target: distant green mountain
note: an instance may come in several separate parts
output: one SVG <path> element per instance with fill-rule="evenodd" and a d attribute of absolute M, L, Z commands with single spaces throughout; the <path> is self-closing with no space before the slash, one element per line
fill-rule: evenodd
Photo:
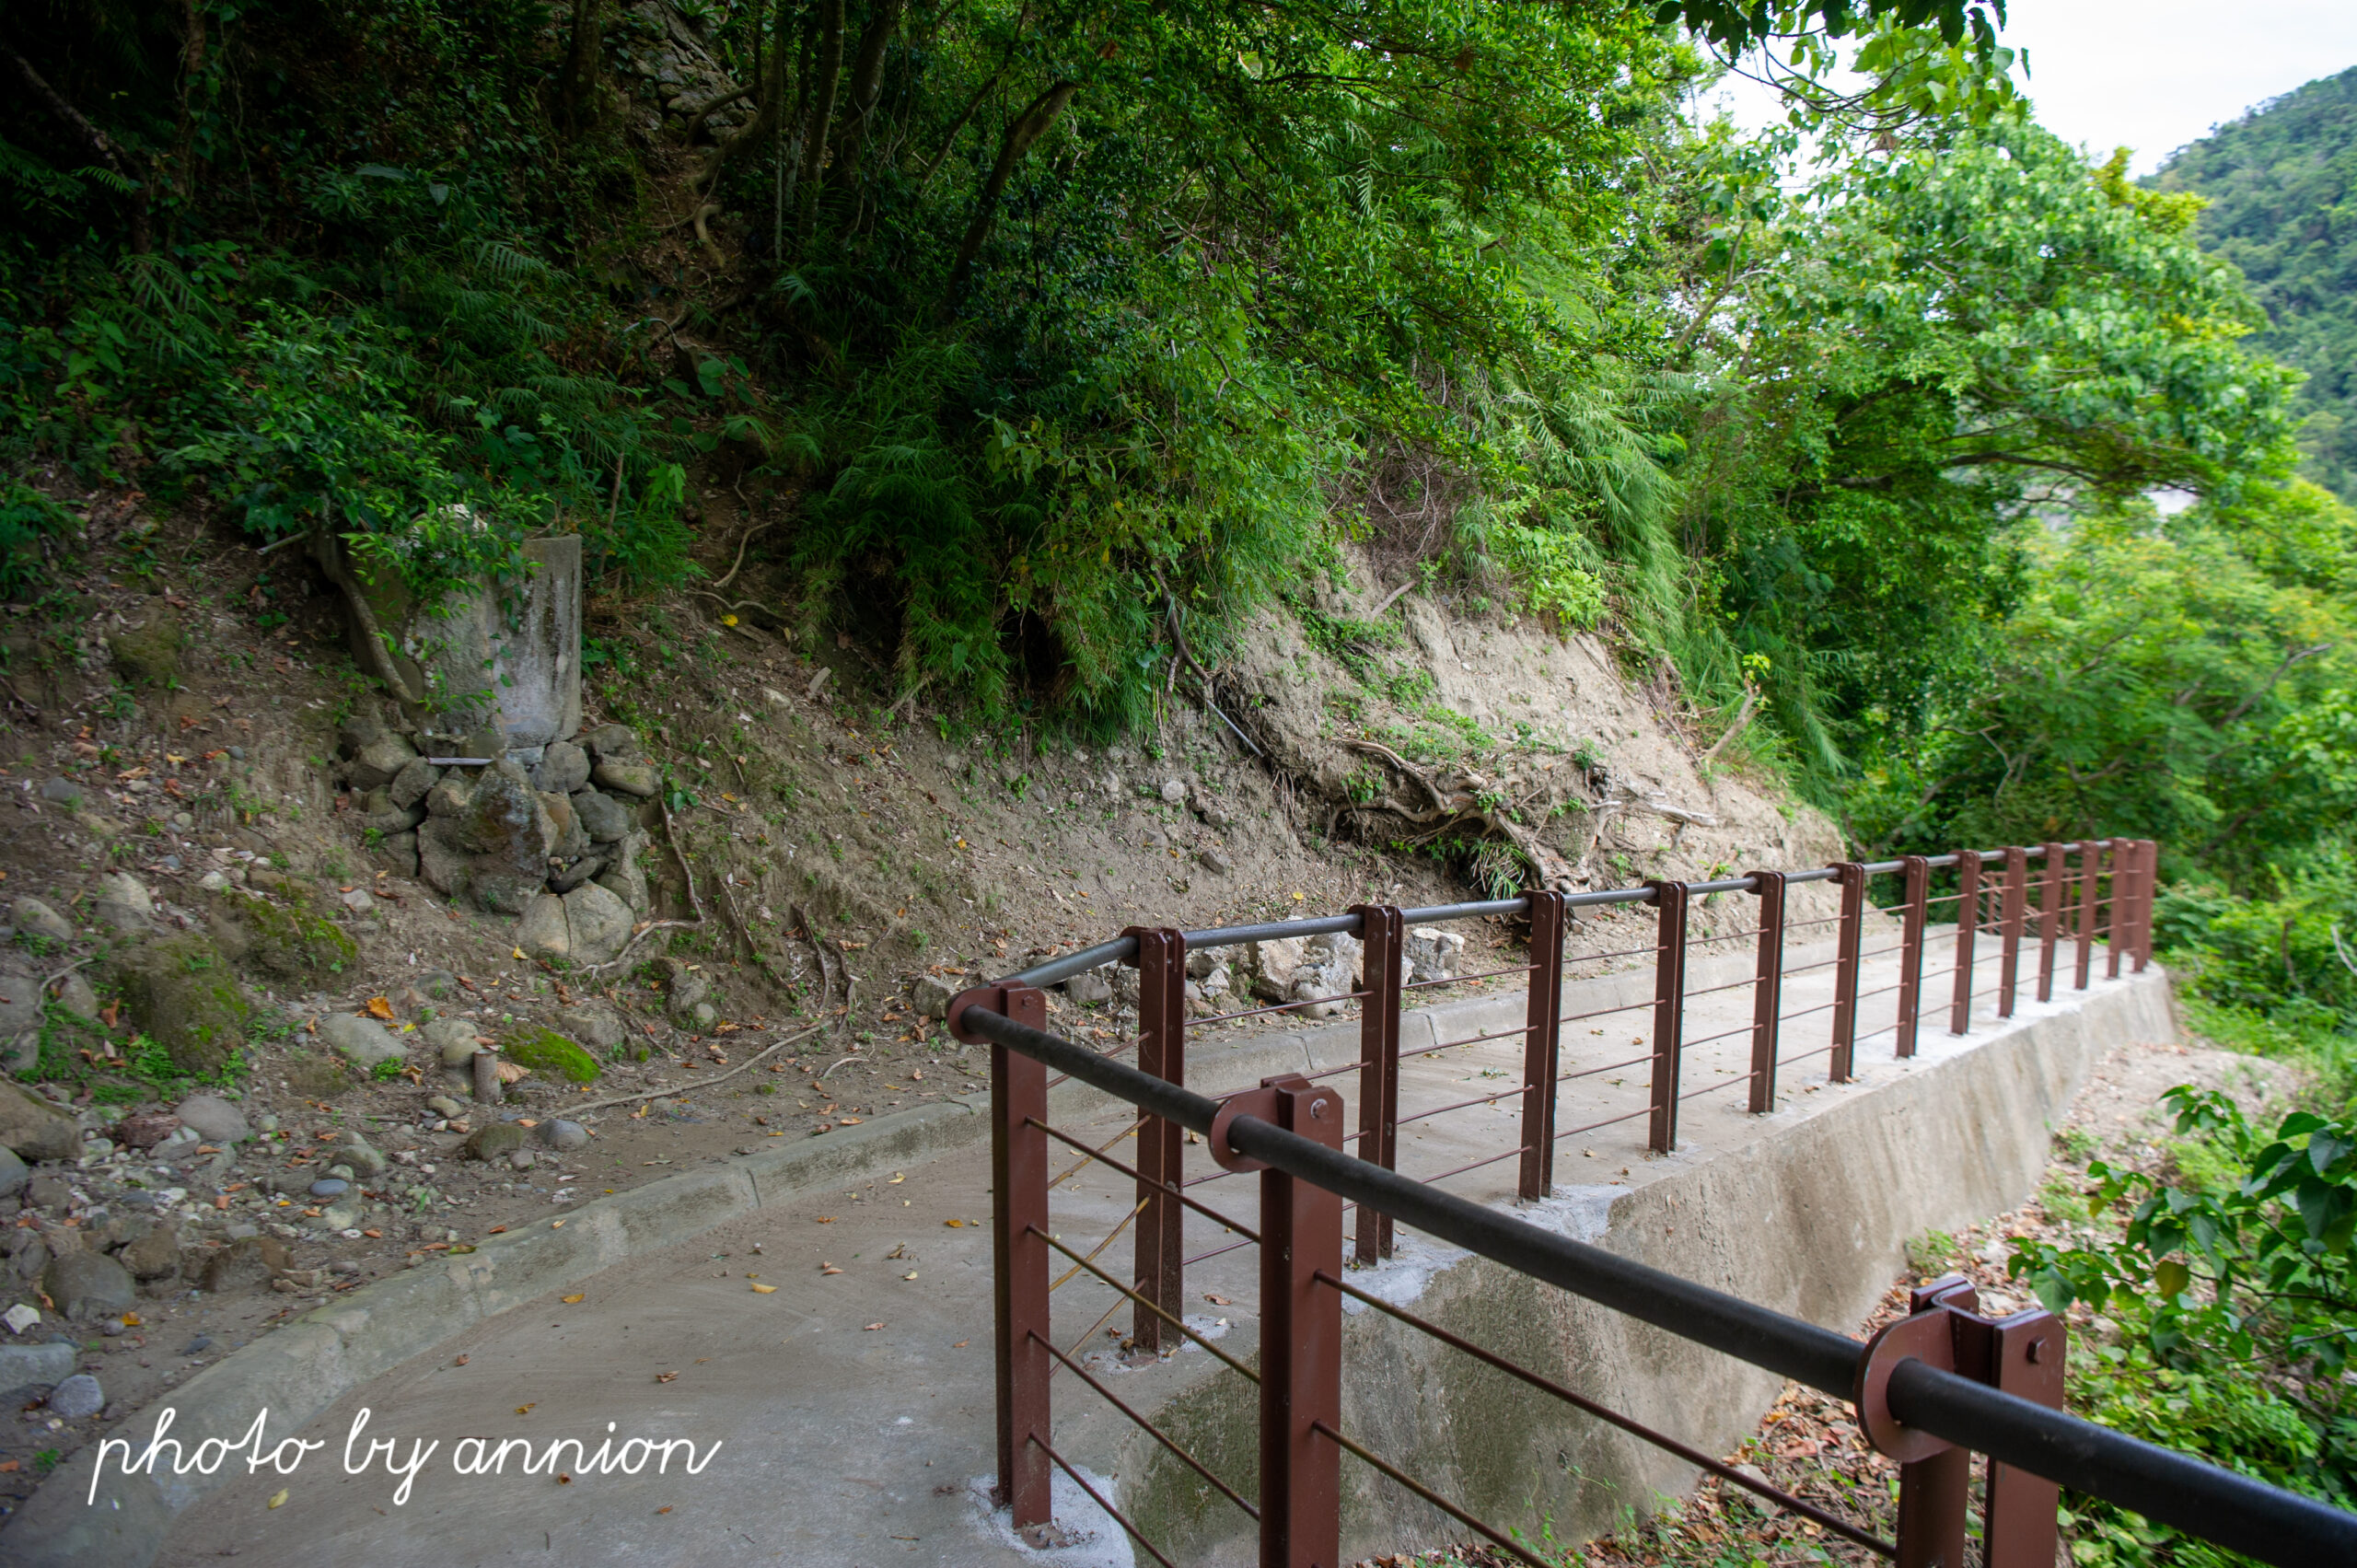
<path fill-rule="evenodd" d="M 2241 267 L 2274 325 L 2258 344 L 2310 377 L 2302 401 L 2311 415 L 2303 439 L 2308 475 L 2357 505 L 2357 67 L 2274 99 L 2175 154 L 2151 182 L 2161 190 L 2196 192 L 2210 201 L 2196 231 L 2205 248 Z"/>

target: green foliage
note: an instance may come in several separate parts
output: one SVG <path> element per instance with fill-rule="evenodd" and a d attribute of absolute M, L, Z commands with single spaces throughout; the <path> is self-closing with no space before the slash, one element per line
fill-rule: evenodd
<path fill-rule="evenodd" d="M 2195 233 L 2207 250 L 2241 270 L 2269 317 L 2269 328 L 2253 343 L 2309 376 L 2300 396 L 2306 473 L 2357 505 L 2357 294 L 2349 284 L 2357 261 L 2357 221 L 2349 203 L 2357 188 L 2357 68 L 2285 93 L 2175 153 L 2150 182 L 2159 191 L 2202 202 Z"/>
<path fill-rule="evenodd" d="M 0 478 L 0 597 L 21 598 L 36 586 L 41 575 L 43 541 L 65 532 L 71 527 L 71 516 L 45 494 L 12 479 Z"/>
<path fill-rule="evenodd" d="M 2069 1247 L 2037 1238 L 2018 1239 L 2010 1267 L 2058 1314 L 2078 1302 L 2115 1318 L 2122 1339 L 2076 1359 L 2072 1400 L 2095 1420 L 2347 1508 L 2357 1500 L 2357 1419 L 2340 1377 L 2357 1330 L 2357 1123 L 2304 1111 L 2290 1115 L 2271 1132 L 2249 1123 L 2230 1097 L 2185 1086 L 2167 1094 L 2180 1137 L 2172 1168 L 2163 1176 L 2092 1162 L 2093 1207 L 2127 1214 L 2124 1225 L 2104 1238 Z M 2074 1502 L 2078 1561 L 2096 1564 L 2224 1562 L 2212 1551 L 2103 1504 Z"/>

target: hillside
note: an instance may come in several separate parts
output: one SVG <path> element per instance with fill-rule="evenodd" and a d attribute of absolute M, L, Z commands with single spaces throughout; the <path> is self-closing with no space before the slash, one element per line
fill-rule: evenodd
<path fill-rule="evenodd" d="M 2306 473 L 2348 501 L 2357 504 L 2357 67 L 2270 100 L 2173 155 L 2150 182 L 2164 192 L 2194 192 L 2208 201 L 2195 230 L 2204 249 L 2239 267 L 2269 315 L 2270 329 L 2251 340 L 2256 347 L 2308 374 L 2298 405 L 2308 420 L 2302 438 Z"/>

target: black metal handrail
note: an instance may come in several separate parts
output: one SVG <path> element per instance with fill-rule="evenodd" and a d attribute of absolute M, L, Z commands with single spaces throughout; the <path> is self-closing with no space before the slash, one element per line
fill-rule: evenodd
<path fill-rule="evenodd" d="M 1508 1267 L 1691 1341 L 1849 1400 L 1864 1400 L 1870 1347 L 1839 1333 L 1532 1225 L 1244 1114 L 1232 1117 L 1225 1133 L 1233 1152 Z M 2357 1516 L 1998 1390 L 1918 1360 L 1902 1358 L 1887 1375 L 1887 1409 L 1902 1423 L 2281 1568 L 2357 1562 Z M 1222 1104 L 978 1005 L 958 1019 L 963 1029 L 1211 1140 Z"/>

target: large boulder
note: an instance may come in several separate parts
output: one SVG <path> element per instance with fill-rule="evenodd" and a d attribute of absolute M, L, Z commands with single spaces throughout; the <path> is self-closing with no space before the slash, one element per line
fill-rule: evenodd
<path fill-rule="evenodd" d="M 229 956 L 255 964 L 274 976 L 297 980 L 321 979 L 345 971 L 358 957 L 356 942 L 340 924 L 319 912 L 308 889 L 292 881 L 280 885 L 277 900 L 225 891 L 214 896 L 207 908 L 208 924 L 216 944 Z"/>
<path fill-rule="evenodd" d="M 217 1072 L 243 1043 L 250 1008 L 219 947 L 209 937 L 187 933 L 157 937 L 124 951 L 117 958 L 117 975 L 130 1024 L 162 1046 L 177 1067 L 189 1074 Z"/>
<path fill-rule="evenodd" d="M 214 1095 L 199 1094 L 185 1098 L 175 1109 L 181 1122 L 208 1142 L 224 1146 L 245 1142 L 252 1135 L 245 1115 L 237 1105 Z"/>
<path fill-rule="evenodd" d="M 418 830 L 421 875 L 429 885 L 450 897 L 470 896 L 478 905 L 494 912 L 520 914 L 546 882 L 550 858 L 559 845 L 562 831 L 519 764 L 503 758 L 466 787 L 455 772 L 435 784 L 425 796 L 429 818 Z"/>
<path fill-rule="evenodd" d="M 516 945 L 528 955 L 581 965 L 598 965 L 617 956 L 632 932 L 633 912 L 621 897 L 598 883 L 589 883 L 561 896 L 543 892 L 530 901 L 516 936 Z"/>
<path fill-rule="evenodd" d="M 419 760 L 414 747 L 402 736 L 387 734 L 366 745 L 354 758 L 351 766 L 351 784 L 354 788 L 365 792 L 389 785 Z"/>
<path fill-rule="evenodd" d="M 643 798 L 652 797 L 660 791 L 661 775 L 655 767 L 648 763 L 622 761 L 600 761 L 593 770 L 592 780 L 603 791 Z"/>
<path fill-rule="evenodd" d="M 566 741 L 554 741 L 546 747 L 533 774 L 533 784 L 540 791 L 567 794 L 582 789 L 588 780 L 591 766 L 589 759 L 583 748 Z"/>
<path fill-rule="evenodd" d="M 401 1058 L 404 1052 L 400 1040 L 373 1019 L 344 1014 L 331 1014 L 321 1018 L 318 1025 L 319 1040 L 366 1072 L 379 1063 Z"/>
<path fill-rule="evenodd" d="M 572 798 L 576 819 L 592 842 L 604 844 L 621 840 L 633 830 L 633 812 L 620 801 L 597 791 L 584 790 L 574 795 Z"/>
<path fill-rule="evenodd" d="M 73 940 L 74 931 L 70 923 L 50 905 L 36 898 L 26 897 L 15 900 L 11 911 L 13 922 L 18 932 L 32 935 L 52 942 L 63 944 Z"/>
<path fill-rule="evenodd" d="M 99 923 L 120 933 L 137 933 L 150 928 L 155 910 L 151 892 L 138 878 L 127 873 L 117 872 L 99 877 L 93 893 L 94 912 Z"/>
<path fill-rule="evenodd" d="M 442 776 L 442 770 L 419 756 L 407 762 L 387 786 L 388 796 L 393 805 L 405 808 L 421 805 L 428 793 Z"/>
<path fill-rule="evenodd" d="M 500 1040 L 501 1051 L 507 1059 L 552 1079 L 561 1078 L 578 1084 L 594 1083 L 601 1072 L 596 1061 L 580 1044 L 550 1029 L 527 1027 L 511 1032 Z"/>
<path fill-rule="evenodd" d="M 105 640 L 116 669 L 127 682 L 160 688 L 168 686 L 179 671 L 186 633 L 179 616 L 168 610 L 157 609 L 140 626 L 110 633 Z"/>
<path fill-rule="evenodd" d="M 651 891 L 640 860 L 651 842 L 647 834 L 634 830 L 614 844 L 604 869 L 596 878 L 596 884 L 615 894 L 636 916 L 644 917 L 652 908 Z"/>
<path fill-rule="evenodd" d="M 12 1083 L 0 1081 L 0 1144 L 29 1162 L 72 1159 L 78 1156 L 83 1144 L 77 1121 L 37 1095 Z"/>

